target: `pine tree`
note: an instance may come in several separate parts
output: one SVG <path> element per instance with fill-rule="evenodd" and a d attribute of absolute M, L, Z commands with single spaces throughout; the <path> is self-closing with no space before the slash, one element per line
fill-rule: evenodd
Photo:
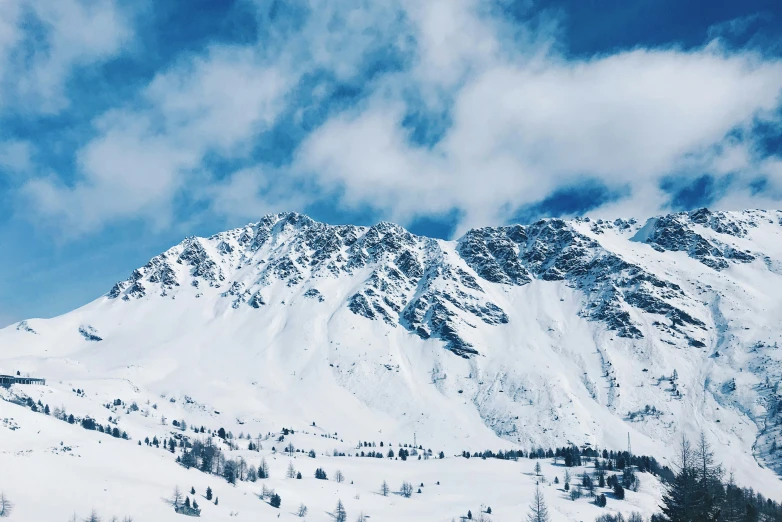
<path fill-rule="evenodd" d="M 272 507 L 279 508 L 281 504 L 281 498 L 277 493 L 273 493 L 275 494 L 272 494 L 270 500 L 270 504 Z"/>
<path fill-rule="evenodd" d="M 386 481 L 384 480 L 381 486 L 381 494 L 384 496 L 388 496 L 390 489 Z"/>
<path fill-rule="evenodd" d="M 698 506 L 695 520 L 699 522 L 709 522 L 718 519 L 720 512 L 720 505 L 724 500 L 724 490 L 721 483 L 722 475 L 721 468 L 714 463 L 714 455 L 704 433 L 701 433 L 694 457 L 697 476 L 697 484 L 695 494 Z"/>
<path fill-rule="evenodd" d="M 334 518 L 335 522 L 346 522 L 347 518 L 347 514 L 343 504 L 339 499 L 338 503 L 335 509 Z"/>
<path fill-rule="evenodd" d="M 206 492 L 206 499 L 211 501 L 212 497 L 212 491 L 210 487 L 207 487 Z"/>
<path fill-rule="evenodd" d="M 301 518 L 305 517 L 308 511 L 308 510 L 307 506 L 302 503 L 299 507 L 297 511 L 297 516 L 301 517 Z"/>
<path fill-rule="evenodd" d="M 731 472 L 725 491 L 725 499 L 721 515 L 721 520 L 725 522 L 743 522 L 745 513 L 745 505 L 742 492 L 740 488 L 736 486 L 733 475 Z"/>
<path fill-rule="evenodd" d="M 545 500 L 538 484 L 536 487 L 535 494 L 532 502 L 530 506 L 530 511 L 526 519 L 530 522 L 549 522 L 550 520 Z"/>
<path fill-rule="evenodd" d="M 287 478 L 291 478 L 292 479 L 296 477 L 296 471 L 293 465 L 293 461 L 290 461 L 287 470 L 286 474 Z"/>
<path fill-rule="evenodd" d="M 661 508 L 664 514 L 670 522 L 691 522 L 695 520 L 699 509 L 696 497 L 697 481 L 693 451 L 689 440 L 683 435 L 678 449 L 677 462 L 678 471 L 673 481 L 668 485 Z"/>

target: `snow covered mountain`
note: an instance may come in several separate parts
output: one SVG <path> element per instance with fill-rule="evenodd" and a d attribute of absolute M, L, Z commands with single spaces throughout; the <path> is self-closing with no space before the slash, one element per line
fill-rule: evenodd
<path fill-rule="evenodd" d="M 219 423 L 227 429 L 263 432 L 282 425 L 308 426 L 313 422 L 345 437 L 413 440 L 455 451 L 505 447 L 555 447 L 571 443 L 625 449 L 630 436 L 633 450 L 666 458 L 677 435 L 702 431 L 719 444 L 719 457 L 741 482 L 772 494 L 782 493 L 782 462 L 774 439 L 779 438 L 782 354 L 777 348 L 782 332 L 782 211 L 713 212 L 705 209 L 657 217 L 641 223 L 634 220 L 548 219 L 531 224 L 475 229 L 453 242 L 417 236 L 392 223 L 369 227 L 326 225 L 294 212 L 267 216 L 255 223 L 206 238 L 192 237 L 155 257 L 96 301 L 58 318 L 28 320 L 0 331 L 0 374 L 21 371 L 90 389 L 91 382 L 110 398 L 113 386 L 153 397 L 164 395 L 181 407 L 191 424 Z"/>

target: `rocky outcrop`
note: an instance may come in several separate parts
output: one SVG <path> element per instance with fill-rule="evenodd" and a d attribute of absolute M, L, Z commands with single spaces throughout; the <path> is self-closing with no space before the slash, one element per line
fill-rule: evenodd
<path fill-rule="evenodd" d="M 661 331 L 686 337 L 692 346 L 700 346 L 705 323 L 697 314 L 698 302 L 675 283 L 626 258 L 621 252 L 605 248 L 599 240 L 606 233 L 624 234 L 660 252 L 682 252 L 715 270 L 724 270 L 732 264 L 752 262 L 758 255 L 739 248 L 734 241 L 749 236 L 758 219 L 775 220 L 773 216 L 713 212 L 702 210 L 657 217 L 639 228 L 635 220 L 592 221 L 587 218 L 570 221 L 549 218 L 526 226 L 518 225 L 472 229 L 454 243 L 417 236 L 395 224 L 383 222 L 370 227 L 328 225 L 296 213 L 272 214 L 244 227 L 204 238 L 190 238 L 134 271 L 126 281 L 118 282 L 106 296 L 127 301 L 166 295 L 179 287 L 195 287 L 201 297 L 203 289 L 214 288 L 237 309 L 245 306 L 258 309 L 266 305 L 280 283 L 306 298 L 324 302 L 329 297 L 313 286 L 322 278 L 343 280 L 353 288 L 342 305 L 365 320 L 382 321 L 393 328 L 399 326 L 424 339 L 440 339 L 451 352 L 469 358 L 482 350 L 469 341 L 469 332 L 481 323 L 498 328 L 512 320 L 510 314 L 488 296 L 487 288 L 518 287 L 538 283 L 560 282 L 584 295 L 580 316 L 600 323 L 620 337 L 640 338 L 645 335 L 638 319 L 642 313 L 654 316 L 652 323 Z"/>

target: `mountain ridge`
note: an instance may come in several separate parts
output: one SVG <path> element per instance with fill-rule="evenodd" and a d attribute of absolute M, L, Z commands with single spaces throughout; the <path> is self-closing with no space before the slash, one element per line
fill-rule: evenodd
<path fill-rule="evenodd" d="M 501 441 L 527 447 L 581 444 L 622 447 L 631 432 L 634 447 L 665 456 L 672 436 L 704 430 L 730 448 L 726 461 L 741 468 L 762 465 L 782 472 L 775 446 L 781 400 L 774 385 L 782 376 L 782 357 L 776 347 L 781 335 L 779 293 L 782 289 L 782 211 L 713 212 L 703 209 L 652 218 L 648 221 L 552 218 L 529 224 L 472 229 L 454 241 L 422 237 L 386 221 L 370 227 L 323 224 L 297 213 L 271 214 L 254 223 L 205 238 L 190 237 L 152 259 L 91 304 L 52 320 L 31 319 L 0 331 L 0 363 L 20 365 L 56 377 L 107 375 L 154 393 L 176 393 L 260 427 L 283 422 L 300 423 L 324 414 L 339 431 L 361 436 L 368 424 L 395 435 L 444 438 L 455 448 L 474 445 L 481 449 Z"/>

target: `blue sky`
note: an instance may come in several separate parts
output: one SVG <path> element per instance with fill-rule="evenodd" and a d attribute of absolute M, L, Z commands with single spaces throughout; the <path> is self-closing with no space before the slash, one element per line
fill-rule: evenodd
<path fill-rule="evenodd" d="M 190 235 L 205 235 L 254 221 L 267 212 L 295 209 L 327 222 L 366 224 L 392 219 L 419 233 L 448 238 L 476 226 L 582 214 L 643 217 L 705 205 L 724 209 L 779 207 L 782 196 L 782 8 L 775 1 L 569 0 L 300 0 L 168 0 L 132 2 L 105 0 L 6 0 L 0 12 L 0 326 L 26 318 L 57 315 L 92 300 L 156 254 Z"/>

